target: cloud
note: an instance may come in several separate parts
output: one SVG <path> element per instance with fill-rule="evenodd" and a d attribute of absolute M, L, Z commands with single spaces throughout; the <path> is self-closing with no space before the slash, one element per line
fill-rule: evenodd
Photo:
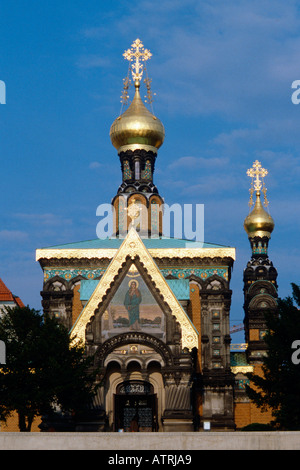
<path fill-rule="evenodd" d="M 91 54 L 87 55 L 83 55 L 77 60 L 76 64 L 78 68 L 82 69 L 103 68 L 107 67 L 110 65 L 110 61 L 108 57 L 104 57 L 99 55 L 94 54 Z"/>
<path fill-rule="evenodd" d="M 170 169 L 180 169 L 185 168 L 200 169 L 210 167 L 224 167 L 228 163 L 228 159 L 224 158 L 219 158 L 215 157 L 209 158 L 189 156 L 184 156 L 186 157 L 181 157 L 173 162 L 167 167 Z"/>
<path fill-rule="evenodd" d="M 98 27 L 89 27 L 82 29 L 81 34 L 83 37 L 87 38 L 96 39 L 100 39 L 106 36 L 107 32 L 107 31 L 106 27 L 100 26 Z"/>
<path fill-rule="evenodd" d="M 239 182 L 237 178 L 233 175 L 227 175 L 214 175 L 206 176 L 203 178 L 198 178 L 198 180 L 191 184 L 191 181 L 188 181 L 184 190 L 188 194 L 200 195 L 197 198 L 206 196 L 204 197 L 206 198 L 208 194 L 215 195 L 220 192 L 226 192 L 226 190 L 239 186 Z"/>
<path fill-rule="evenodd" d="M 89 169 L 95 169 L 99 168 L 103 166 L 104 165 L 96 161 L 94 161 L 89 164 Z"/>
<path fill-rule="evenodd" d="M 53 227 L 64 225 L 72 225 L 72 219 L 55 214 L 51 213 L 34 214 L 28 213 L 18 213 L 14 215 L 16 218 L 21 219 L 25 222 L 29 222 L 30 224 L 46 226 Z"/>
<path fill-rule="evenodd" d="M 199 1 L 176 2 L 171 13 L 167 13 L 171 3 L 167 1 L 160 2 L 159 7 L 160 15 L 147 0 L 139 3 L 139 9 L 136 15 L 129 12 L 126 22 L 127 29 L 134 30 L 142 16 L 145 34 L 143 40 L 146 45 L 149 40 L 155 58 L 148 67 L 156 82 L 160 81 L 160 98 L 163 106 L 168 105 L 169 109 L 192 115 L 206 115 L 218 112 L 227 118 L 242 118 L 250 121 L 256 118 L 269 115 L 271 109 L 279 109 L 289 98 L 291 80 L 299 78 L 297 70 L 299 45 L 300 16 L 294 3 L 283 3 L 279 1 L 243 1 L 239 3 L 231 0 L 223 2 Z M 180 23 L 175 20 L 181 13 L 183 19 Z M 285 67 L 285 75 L 281 72 Z"/>
<path fill-rule="evenodd" d="M 269 119 L 263 120 L 258 120 L 256 124 L 250 127 L 241 127 L 237 129 L 232 129 L 228 132 L 223 132 L 216 136 L 212 141 L 212 143 L 228 147 L 237 145 L 249 148 L 249 145 L 256 148 L 263 145 L 272 148 L 278 148 L 278 145 L 283 143 L 287 146 L 298 145 L 299 139 L 299 125 L 297 120 L 293 116 L 285 115 L 278 118 L 269 117 Z"/>
<path fill-rule="evenodd" d="M 298 70 L 300 39 L 300 15 L 295 2 L 282 2 L 278 0 L 244 0 L 238 3 L 234 0 L 223 2 L 188 0 L 162 0 L 153 7 L 153 3 L 147 0 L 134 2 L 119 10 L 117 15 L 108 15 L 82 30 L 81 34 L 93 48 L 98 40 L 101 54 L 83 55 L 78 61 L 78 68 L 106 67 L 108 75 L 116 73 L 116 67 L 126 73 L 127 67 L 122 61 L 121 54 L 138 36 L 153 54 L 153 59 L 147 63 L 148 74 L 153 78 L 153 88 L 159 88 L 159 100 L 156 106 L 172 115 L 179 112 L 187 116 L 213 116 L 218 115 L 233 122 L 236 118 L 252 124 L 259 119 L 264 119 L 290 111 L 291 82 L 299 78 Z M 110 32 L 117 30 L 118 34 L 113 37 Z M 103 41 L 107 36 L 111 37 L 109 42 Z M 120 41 L 124 41 L 124 47 L 120 47 Z M 114 49 L 119 54 L 115 58 Z"/>
<path fill-rule="evenodd" d="M 0 240 L 3 241 L 23 241 L 28 238 L 28 233 L 23 231 L 15 230 L 1 230 L 0 233 Z"/>

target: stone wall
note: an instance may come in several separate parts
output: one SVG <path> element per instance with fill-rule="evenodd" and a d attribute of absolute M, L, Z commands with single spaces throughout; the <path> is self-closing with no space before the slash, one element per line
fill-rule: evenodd
<path fill-rule="evenodd" d="M 149 450 L 154 451 L 158 450 L 183 451 L 212 450 L 298 450 L 300 446 L 300 432 L 208 432 L 188 433 L 75 433 L 0 433 L 0 449 L 13 450 L 110 450 L 113 456 L 118 451 L 130 449 L 131 454 L 136 450 Z"/>

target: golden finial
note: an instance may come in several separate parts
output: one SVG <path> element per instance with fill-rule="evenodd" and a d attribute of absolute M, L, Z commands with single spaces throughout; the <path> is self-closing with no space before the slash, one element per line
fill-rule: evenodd
<path fill-rule="evenodd" d="M 250 197 L 249 206 L 251 207 L 253 204 L 253 193 L 254 191 L 258 192 L 262 190 L 264 194 L 264 203 L 266 207 L 268 205 L 268 201 L 266 197 L 266 189 L 264 183 L 264 179 L 268 172 L 266 169 L 262 168 L 261 164 L 257 159 L 253 164 L 252 168 L 248 169 L 247 171 L 247 175 L 252 178 L 251 186 L 250 191 Z"/>
<path fill-rule="evenodd" d="M 268 171 L 262 167 L 260 162 L 256 160 L 253 165 L 252 168 L 247 170 L 247 175 L 252 178 L 250 193 L 250 199 L 249 204 L 250 208 L 254 204 L 253 199 L 253 193 L 256 192 L 256 199 L 254 207 L 244 221 L 244 227 L 249 237 L 249 238 L 260 237 L 260 238 L 265 237 L 270 238 L 272 232 L 274 228 L 274 221 L 270 215 L 263 207 L 261 200 L 261 190 L 264 195 L 264 205 L 268 207 L 268 202 L 266 196 L 266 190 L 264 182 L 264 178 L 268 173 Z"/>
<path fill-rule="evenodd" d="M 124 82 L 123 89 L 121 97 L 121 102 L 123 105 L 127 105 L 128 103 L 129 97 L 128 90 L 130 86 L 131 82 L 131 81 L 128 76 L 122 81 Z"/>
<path fill-rule="evenodd" d="M 147 95 L 145 95 L 146 100 L 144 101 L 146 102 L 152 106 L 153 100 L 153 95 L 156 95 L 156 93 L 153 94 L 151 88 L 151 83 L 152 79 L 149 79 L 148 77 L 144 79 L 144 82 L 146 86 L 147 90 Z"/>
<path fill-rule="evenodd" d="M 123 91 L 120 98 L 122 103 L 120 113 L 113 123 L 110 129 L 110 135 L 112 143 L 119 152 L 130 150 L 142 149 L 156 153 L 158 149 L 164 141 L 165 133 L 163 125 L 159 119 L 155 116 L 152 107 L 153 95 L 150 87 L 151 81 L 148 77 L 145 63 L 152 55 L 148 49 L 145 49 L 141 41 L 137 39 L 133 43 L 130 49 L 124 52 L 123 56 L 130 62 L 128 69 L 127 77 L 123 81 Z M 140 94 L 140 89 L 141 79 L 145 73 L 144 79 L 147 89 L 147 100 L 151 107 L 151 113 L 144 104 Z M 128 104 L 129 97 L 128 90 L 131 83 L 130 76 L 131 72 L 134 80 L 135 94 L 128 108 L 123 113 L 123 106 Z"/>
<path fill-rule="evenodd" d="M 125 51 L 123 55 L 126 60 L 132 62 L 131 68 L 132 76 L 136 84 L 140 83 L 143 73 L 144 66 L 142 62 L 147 61 L 152 55 L 148 49 L 145 49 L 143 44 L 140 39 L 136 39 L 131 46 L 131 48 Z"/>

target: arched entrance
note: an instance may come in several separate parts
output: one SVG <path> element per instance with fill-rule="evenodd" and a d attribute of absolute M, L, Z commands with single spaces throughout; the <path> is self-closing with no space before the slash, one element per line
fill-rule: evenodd
<path fill-rule="evenodd" d="M 152 386 L 149 382 L 138 380 L 133 380 L 131 381 L 125 381 L 118 385 L 114 398 L 115 404 L 115 420 L 115 431 L 131 432 L 133 430 L 137 430 L 133 425 L 133 421 L 136 420 L 138 424 L 138 432 L 154 432 L 158 430 L 157 415 L 157 397 Z"/>

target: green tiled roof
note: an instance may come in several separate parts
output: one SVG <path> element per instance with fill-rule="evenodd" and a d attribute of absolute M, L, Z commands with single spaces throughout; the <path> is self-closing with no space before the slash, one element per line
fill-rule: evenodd
<path fill-rule="evenodd" d="M 178 300 L 188 300 L 189 298 L 189 280 L 187 279 L 174 279 L 169 280 L 166 280 L 168 284 Z"/>
<path fill-rule="evenodd" d="M 80 300 L 85 301 L 89 300 L 96 287 L 99 282 L 99 280 L 81 280 L 80 289 Z"/>
<path fill-rule="evenodd" d="M 195 241 L 165 237 L 161 237 L 159 238 L 142 238 L 142 240 L 145 245 L 147 249 L 177 248 L 230 248 L 225 246 L 211 243 Z M 52 249 L 118 249 L 121 245 L 124 239 L 116 238 L 109 238 L 101 239 L 97 238 L 92 240 L 82 241 L 71 243 L 47 247 L 45 248 Z"/>

